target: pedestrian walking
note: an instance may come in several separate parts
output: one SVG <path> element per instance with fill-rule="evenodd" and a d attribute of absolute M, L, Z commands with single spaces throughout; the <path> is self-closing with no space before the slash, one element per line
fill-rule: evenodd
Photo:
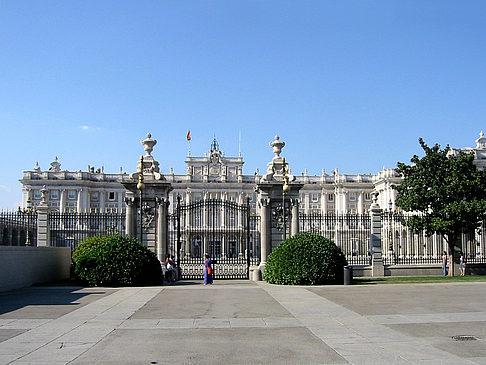
<path fill-rule="evenodd" d="M 211 259 L 209 254 L 205 254 L 204 271 L 204 285 L 211 284 L 213 283 L 213 269 Z"/>
<path fill-rule="evenodd" d="M 442 263 L 443 275 L 446 276 L 447 276 L 447 253 L 445 250 L 443 253 Z"/>

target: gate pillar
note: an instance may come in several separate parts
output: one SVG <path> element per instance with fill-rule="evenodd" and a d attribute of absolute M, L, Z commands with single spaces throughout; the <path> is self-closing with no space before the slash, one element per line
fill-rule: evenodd
<path fill-rule="evenodd" d="M 153 148 L 157 141 L 152 139 L 150 134 L 147 134 L 147 138 L 141 141 L 146 153 L 145 156 L 141 156 L 138 165 L 137 172 L 130 174 L 130 180 L 122 182 L 126 190 L 126 198 L 127 210 L 126 223 L 127 235 L 138 238 L 142 244 L 156 254 L 159 261 L 164 262 L 166 253 L 166 245 L 168 232 L 167 223 L 167 218 L 169 201 L 168 199 L 169 193 L 172 189 L 171 185 L 159 171 L 159 164 L 151 154 Z"/>
<path fill-rule="evenodd" d="M 381 215 L 382 211 L 377 202 L 378 192 L 374 192 L 372 195 L 373 201 L 371 208 L 371 234 L 370 241 L 372 273 L 372 277 L 384 277 L 384 264 L 382 256 L 382 244 L 381 229 L 382 224 Z"/>
<path fill-rule="evenodd" d="M 278 134 L 270 144 L 275 155 L 272 160 L 267 165 L 267 172 L 262 178 L 256 189 L 259 197 L 259 203 L 261 218 L 260 234 L 261 236 L 261 254 L 260 271 L 263 273 L 268 256 L 274 248 L 280 244 L 284 239 L 296 234 L 298 231 L 298 202 L 300 190 L 304 184 L 293 183 L 295 177 L 289 173 L 290 171 L 284 157 L 280 157 L 281 149 L 285 146 L 285 142 L 280 142 Z"/>

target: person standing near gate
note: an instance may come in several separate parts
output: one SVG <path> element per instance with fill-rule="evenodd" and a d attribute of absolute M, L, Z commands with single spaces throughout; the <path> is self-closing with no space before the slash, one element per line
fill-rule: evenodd
<path fill-rule="evenodd" d="M 205 254 L 204 271 L 204 285 L 211 284 L 213 283 L 213 271 L 211 259 L 209 254 Z"/>

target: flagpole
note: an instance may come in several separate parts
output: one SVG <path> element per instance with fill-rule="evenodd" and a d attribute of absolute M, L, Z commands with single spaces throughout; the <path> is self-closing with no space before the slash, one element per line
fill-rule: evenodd
<path fill-rule="evenodd" d="M 192 155 L 191 154 L 191 131 L 189 130 L 186 136 L 186 138 L 188 142 L 188 156 Z"/>

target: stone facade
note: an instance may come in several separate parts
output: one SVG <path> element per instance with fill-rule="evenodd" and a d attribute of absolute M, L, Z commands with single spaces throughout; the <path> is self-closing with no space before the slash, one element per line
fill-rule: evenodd
<path fill-rule="evenodd" d="M 168 194 L 169 210 L 173 210 L 177 194 L 181 195 L 184 202 L 196 201 L 206 198 L 218 198 L 243 203 L 246 196 L 250 196 L 251 207 L 256 213 L 260 211 L 255 190 L 258 184 L 263 183 L 270 177 L 269 171 L 262 175 L 257 168 L 254 173 L 249 175 L 243 174 L 243 156 L 228 157 L 220 149 L 215 138 L 204 156 L 196 157 L 189 155 L 185 158 L 186 174 L 174 174 L 173 170 L 166 172 L 159 172 L 158 162 L 151 156 L 153 145 L 144 145 L 145 150 L 150 149 L 150 153 L 145 156 L 144 165 L 145 170 L 160 174 L 164 181 L 171 184 L 173 190 Z M 42 170 L 37 163 L 32 171 L 23 171 L 22 186 L 24 208 L 29 195 L 34 205 L 38 205 L 41 200 L 41 189 L 45 185 L 49 192 L 47 202 L 51 209 L 59 211 L 74 211 L 83 212 L 113 210 L 121 211 L 125 209 L 126 188 L 122 184 L 132 182 L 131 176 L 120 169 L 120 173 L 105 173 L 103 167 L 96 169 L 88 165 L 86 171 L 69 171 L 61 169 L 61 164 L 56 157 L 48 170 Z M 307 169 L 300 175 L 295 176 L 294 183 L 301 184 L 299 208 L 301 212 L 310 213 L 318 212 L 339 214 L 352 213 L 367 213 L 371 210 L 373 192 L 378 192 L 377 205 L 384 210 L 395 210 L 395 199 L 396 193 L 391 186 L 401 182 L 394 169 L 383 169 L 376 174 L 360 174 L 356 175 L 342 174 L 336 169 L 329 174 L 323 169 L 320 176 L 308 176 Z M 475 153 L 475 164 L 481 169 L 486 166 L 486 139 L 482 131 L 475 148 L 451 149 L 451 154 L 460 151 Z M 282 147 L 274 144 L 270 146 L 275 151 Z M 262 153 L 267 154 L 267 150 L 262 148 Z M 273 142 L 283 143 L 277 139 Z"/>

